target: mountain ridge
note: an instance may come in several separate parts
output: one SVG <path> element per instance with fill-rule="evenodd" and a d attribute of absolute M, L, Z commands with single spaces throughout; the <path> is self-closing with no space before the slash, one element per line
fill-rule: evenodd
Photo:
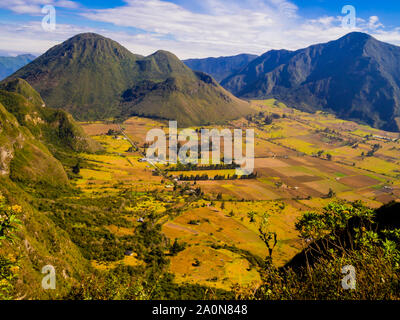
<path fill-rule="evenodd" d="M 381 129 L 392 131 L 399 131 L 398 117 L 400 116 L 400 47 L 381 42 L 369 35 L 363 33 L 353 32 L 337 40 L 311 46 L 307 48 L 294 51 L 281 50 L 268 52 L 257 58 L 239 72 L 225 79 L 221 83 L 225 88 L 241 98 L 254 99 L 274 98 L 300 109 L 313 112 L 319 110 L 332 112 L 344 119 L 357 120 Z"/>
<path fill-rule="evenodd" d="M 247 65 L 248 63 L 257 58 L 257 55 L 247 54 L 239 54 L 239 55 L 223 57 L 212 57 L 201 59 L 188 59 L 183 61 L 187 66 L 196 71 L 200 71 L 206 73 L 210 75 L 219 82 L 236 72 Z"/>
<path fill-rule="evenodd" d="M 201 125 L 206 123 L 219 122 L 241 117 L 252 112 L 247 102 L 239 100 L 217 83 L 202 80 L 206 78 L 194 72 L 183 63 L 173 54 L 164 50 L 160 50 L 147 57 L 136 55 L 114 41 L 97 34 L 87 33 L 77 35 L 50 49 L 46 53 L 18 71 L 6 80 L 22 78 L 32 85 L 41 95 L 46 103 L 50 107 L 65 109 L 79 120 L 97 120 L 109 118 L 125 118 L 136 115 L 164 118 L 174 120 L 179 119 L 182 126 Z M 164 86 L 164 92 L 157 91 L 154 95 L 151 90 L 144 91 L 143 82 L 149 81 L 159 84 L 167 82 L 171 79 L 179 85 L 180 91 L 173 92 L 179 88 Z M 126 92 L 139 86 L 141 91 L 141 100 L 126 99 Z"/>

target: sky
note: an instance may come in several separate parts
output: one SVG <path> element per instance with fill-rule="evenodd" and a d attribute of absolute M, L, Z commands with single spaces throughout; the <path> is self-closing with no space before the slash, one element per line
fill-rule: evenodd
<path fill-rule="evenodd" d="M 182 59 L 227 56 L 243 53 L 261 54 L 272 49 L 282 49 L 295 50 L 314 44 L 334 40 L 352 31 L 366 32 L 383 41 L 400 46 L 400 1 L 394 0 L 375 1 L 369 0 L 350 0 L 346 1 L 326 0 L 111 0 L 0 0 L 0 55 L 14 55 L 26 53 L 37 55 L 42 54 L 52 47 L 79 33 L 94 32 L 110 38 L 120 43 L 134 53 L 148 55 L 160 49 L 171 51 Z M 54 29 L 48 24 L 53 21 L 48 14 L 53 11 L 47 8 L 54 8 L 55 18 Z M 343 10 L 344 6 L 352 6 L 355 11 Z"/>

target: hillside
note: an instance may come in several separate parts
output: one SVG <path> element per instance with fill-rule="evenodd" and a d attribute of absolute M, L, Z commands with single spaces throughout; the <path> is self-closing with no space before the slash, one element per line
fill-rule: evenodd
<path fill-rule="evenodd" d="M 31 84 L 41 95 L 49 107 L 62 108 L 71 113 L 76 119 L 92 119 L 100 117 L 109 117 L 117 114 L 120 93 L 134 82 L 130 71 L 135 68 L 135 63 L 139 56 L 134 55 L 114 41 L 94 34 L 80 34 L 52 48 L 32 62 L 14 74 L 11 79 L 19 77 Z"/>
<path fill-rule="evenodd" d="M 26 55 L 21 55 L 14 57 L 0 57 L 0 80 L 1 80 L 9 76 L 19 69 L 35 59 L 35 56 L 28 54 L 24 54 Z"/>
<path fill-rule="evenodd" d="M 183 61 L 187 66 L 193 70 L 202 72 L 206 73 L 210 75 L 219 82 L 233 74 L 239 71 L 258 56 L 254 55 L 248 54 L 241 54 L 234 56 L 213 58 L 213 57 L 202 59 L 189 59 Z"/>
<path fill-rule="evenodd" d="M 40 95 L 25 81 L 21 79 L 17 79 L 12 81 L 3 81 L 0 85 L 0 101 L 10 113 L 14 115 L 21 126 L 28 128 L 33 135 L 52 149 L 57 148 L 64 150 L 67 148 L 75 152 L 95 152 L 100 150 L 101 146 L 86 135 L 70 114 L 62 110 L 47 108 Z"/>
<path fill-rule="evenodd" d="M 200 124 L 237 118 L 250 112 L 247 103 L 235 98 L 212 80 L 189 69 L 175 56 L 169 52 L 159 51 L 148 57 L 142 57 L 131 53 L 116 42 L 96 34 L 80 34 L 49 50 L 43 55 L 11 76 L 10 79 L 21 78 L 27 81 L 41 94 L 47 106 L 66 110 L 79 120 L 94 120 L 112 117 L 126 117 L 137 114 L 159 118 L 178 119 L 182 125 Z M 177 84 L 160 92 L 159 88 L 172 81 Z M 149 80 L 153 86 L 143 85 Z M 134 93 L 139 90 L 139 97 Z"/>
<path fill-rule="evenodd" d="M 399 131 L 398 117 L 400 116 L 400 74 L 399 70 L 400 52 L 399 47 L 381 42 L 366 34 L 360 33 L 351 33 L 337 40 L 292 52 L 283 50 L 268 52 L 253 61 L 239 72 L 223 80 L 222 85 L 237 96 L 244 98 L 258 98 L 262 99 L 272 97 L 280 100 L 294 107 L 309 111 L 322 110 L 331 111 L 342 118 L 360 121 L 381 129 L 392 131 Z"/>
<path fill-rule="evenodd" d="M 99 143 L 88 137 L 70 115 L 64 111 L 47 108 L 38 93 L 23 80 L 0 83 L 0 210 L 2 214 L 6 203 L 17 205 L 18 218 L 21 222 L 14 243 L 2 243 L 0 270 L 4 273 L 4 257 L 10 257 L 18 261 L 19 279 L 14 286 L 21 298 L 39 297 L 47 299 L 68 292 L 68 288 L 79 279 L 79 275 L 88 272 L 90 266 L 78 248 L 72 242 L 69 235 L 53 222 L 51 215 L 42 211 L 38 201 L 49 198 L 53 201 L 61 196 L 73 195 L 74 191 L 70 179 L 70 165 L 75 165 L 79 158 L 78 152 L 91 153 L 102 149 Z M 41 268 L 49 264 L 53 265 L 59 273 L 58 282 L 63 287 L 55 293 L 41 290 Z M 0 284 L 0 298 L 4 293 L 4 286 Z"/>
<path fill-rule="evenodd" d="M 172 119 L 177 120 L 179 126 L 189 126 L 195 124 L 199 125 L 235 119 L 250 113 L 251 109 L 247 103 L 238 99 L 221 87 L 216 81 L 206 74 L 192 71 L 182 63 L 173 54 L 163 51 L 159 51 L 154 54 L 140 61 L 142 67 L 145 72 L 146 80 L 139 82 L 132 88 L 123 93 L 122 114 L 127 116 L 136 115 L 162 119 Z"/>

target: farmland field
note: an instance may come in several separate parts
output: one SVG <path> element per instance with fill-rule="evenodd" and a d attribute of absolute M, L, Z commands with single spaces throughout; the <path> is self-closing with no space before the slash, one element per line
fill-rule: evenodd
<path fill-rule="evenodd" d="M 140 159 L 144 158 L 146 133 L 153 128 L 161 128 L 168 133 L 167 123 L 138 117 L 131 118 L 120 125 L 96 122 L 83 124 L 84 130 L 105 147 L 106 153 L 93 155 L 82 154 L 85 164 L 76 183 L 84 193 L 92 196 L 124 192 L 128 191 L 143 195 L 140 202 L 132 208 L 128 207 L 126 218 L 136 226 L 140 225 L 139 219 L 153 212 L 157 213 L 162 230 L 171 243 L 176 240 L 184 245 L 184 249 L 170 258 L 169 271 L 174 274 L 176 283 L 199 284 L 227 290 L 236 284 L 256 287 L 261 283 L 257 261 L 263 261 L 268 255 L 266 244 L 260 239 L 259 228 L 262 221 L 267 218 L 269 230 L 277 234 L 277 243 L 272 254 L 273 263 L 281 267 L 303 249 L 294 224 L 305 211 L 317 211 L 334 200 L 354 201 L 359 200 L 373 208 L 400 198 L 400 145 L 397 135 L 339 119 L 323 113 L 308 114 L 288 107 L 273 100 L 251 102 L 257 112 L 254 116 L 229 123 L 226 128 L 255 129 L 255 171 L 257 175 L 252 179 L 226 179 L 235 173 L 235 169 L 223 169 L 217 170 L 196 168 L 180 171 L 172 171 L 164 164 L 154 165 Z M 130 235 L 133 229 L 109 225 L 107 229 L 118 237 Z M 179 181 L 179 175 L 186 176 L 207 175 L 207 180 Z M 136 257 L 125 257 L 120 263 L 128 265 L 137 265 L 142 262 Z M 275 114 L 274 120 L 270 125 L 263 122 L 266 114 Z M 112 268 L 116 264 L 105 265 L 92 261 L 96 268 Z M 111 128 L 113 134 L 107 134 Z"/>

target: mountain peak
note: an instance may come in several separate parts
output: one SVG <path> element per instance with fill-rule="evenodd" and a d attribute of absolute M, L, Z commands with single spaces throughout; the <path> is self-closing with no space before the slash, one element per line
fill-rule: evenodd
<path fill-rule="evenodd" d="M 168 51 L 162 50 L 158 50 L 149 57 L 153 57 L 156 59 L 161 59 L 171 61 L 179 61 L 179 63 L 181 63 L 180 59 L 174 54 Z"/>
<path fill-rule="evenodd" d="M 72 37 L 68 40 L 66 41 L 71 41 L 88 40 L 98 40 L 102 39 L 107 40 L 111 40 L 101 35 L 94 33 L 81 33 Z"/>
<path fill-rule="evenodd" d="M 370 35 L 366 33 L 360 32 L 351 32 L 347 34 L 339 39 L 339 41 L 342 40 L 344 40 L 352 42 L 358 42 L 363 41 L 365 42 L 372 39 L 376 39 Z"/>
<path fill-rule="evenodd" d="M 84 33 L 75 36 L 49 50 L 35 61 L 16 72 L 9 79 L 22 78 L 34 87 L 42 96 L 48 107 L 63 108 L 70 112 L 79 120 L 94 120 L 112 117 L 128 117 L 132 115 L 143 115 L 157 118 L 178 120 L 181 125 L 201 124 L 235 118 L 252 113 L 247 103 L 236 98 L 208 78 L 193 72 L 171 52 L 160 50 L 147 57 L 137 56 L 113 40 L 94 33 Z"/>
<path fill-rule="evenodd" d="M 385 43 L 377 40 L 368 34 L 360 32 L 351 32 L 340 39 L 298 50 L 292 53 L 285 55 L 266 54 L 255 60 L 244 69 L 221 82 L 223 86 L 241 98 L 252 99 L 274 98 L 307 111 L 324 110 L 332 111 L 339 117 L 352 120 L 358 120 L 377 128 L 389 131 L 399 131 L 400 127 L 397 121 L 400 114 L 400 47 Z"/>

